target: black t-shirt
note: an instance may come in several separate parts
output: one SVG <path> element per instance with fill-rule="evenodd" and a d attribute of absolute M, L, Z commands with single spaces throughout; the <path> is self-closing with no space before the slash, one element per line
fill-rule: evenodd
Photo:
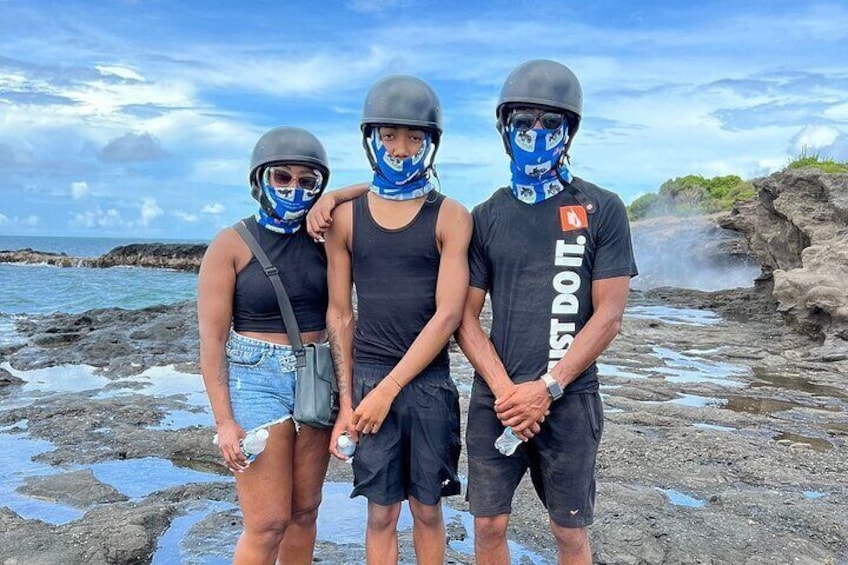
<path fill-rule="evenodd" d="M 593 313 L 591 286 L 593 280 L 623 276 L 634 276 L 638 273 L 632 249 L 629 223 L 624 204 L 616 194 L 576 178 L 572 185 L 555 196 L 531 206 L 516 199 L 508 186 L 500 189 L 473 210 L 474 230 L 469 252 L 470 284 L 490 293 L 493 316 L 490 338 L 510 377 L 516 384 L 537 378 L 556 364 Z M 592 364 L 566 388 L 570 392 L 595 391 L 598 387 L 596 364 Z M 575 185 L 595 209 L 591 215 L 573 193 Z"/>

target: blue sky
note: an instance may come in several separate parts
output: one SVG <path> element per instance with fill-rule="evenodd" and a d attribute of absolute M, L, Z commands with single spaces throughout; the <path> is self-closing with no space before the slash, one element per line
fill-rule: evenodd
<path fill-rule="evenodd" d="M 67 235 L 186 239 L 208 239 L 221 228 L 255 211 L 245 180 L 250 152 L 259 135 L 278 124 L 298 125 L 314 131 L 327 147 L 332 167 L 331 188 L 371 178 L 359 138 L 359 115 L 366 90 L 378 79 L 395 73 L 415 74 L 432 85 L 442 99 L 446 132 L 437 163 L 444 193 L 471 207 L 508 181 L 508 163 L 494 127 L 494 108 L 501 84 L 513 66 L 532 58 L 553 58 L 571 67 L 585 88 L 584 120 L 571 150 L 575 174 L 620 193 L 626 203 L 675 176 L 737 174 L 749 179 L 777 170 L 802 149 L 848 160 L 848 5 L 844 2 L 751 1 L 653 2 L 500 1 L 436 2 L 384 0 L 242 2 L 139 0 L 62 1 L 0 0 L 0 235 Z"/>

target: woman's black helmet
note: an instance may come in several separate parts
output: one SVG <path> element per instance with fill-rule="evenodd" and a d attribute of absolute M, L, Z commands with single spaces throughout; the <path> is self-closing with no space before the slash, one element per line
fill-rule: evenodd
<path fill-rule="evenodd" d="M 507 78 L 501 91 L 496 110 L 497 128 L 502 134 L 508 153 L 509 145 L 506 135 L 506 123 L 510 108 L 517 106 L 540 106 L 563 112 L 568 124 L 568 140 L 563 154 L 567 154 L 570 145 L 579 127 L 582 117 L 583 95 L 580 83 L 576 75 L 566 66 L 551 60 L 538 59 L 523 63 L 513 70 Z"/>
<path fill-rule="evenodd" d="M 279 126 L 262 135 L 255 145 L 251 157 L 249 179 L 252 197 L 261 202 L 262 193 L 259 184 L 259 177 L 264 167 L 275 164 L 293 164 L 316 168 L 320 171 L 323 177 L 322 190 L 326 187 L 330 176 L 329 163 L 325 149 L 319 140 L 310 132 L 302 128 L 286 126 Z"/>

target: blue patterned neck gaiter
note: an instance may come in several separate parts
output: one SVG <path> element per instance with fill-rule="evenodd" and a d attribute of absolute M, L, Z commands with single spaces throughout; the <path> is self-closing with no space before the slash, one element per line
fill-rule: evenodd
<path fill-rule="evenodd" d="M 389 154 L 382 142 L 375 127 L 368 139 L 378 170 L 374 174 L 370 189 L 380 197 L 392 200 L 407 200 L 422 197 L 434 189 L 434 185 L 430 182 L 429 167 L 427 156 L 432 143 L 430 133 L 425 134 L 421 149 L 414 155 L 405 159 L 398 159 Z"/>
<path fill-rule="evenodd" d="M 300 228 L 306 215 L 317 197 L 321 191 L 323 180 L 320 180 L 314 190 L 307 190 L 298 186 L 278 188 L 273 187 L 268 181 L 267 174 L 263 174 L 260 184 L 262 191 L 273 206 L 274 212 L 278 217 L 271 216 L 261 207 L 256 217 L 257 223 L 265 228 L 278 233 L 289 234 L 297 232 Z"/>
<path fill-rule="evenodd" d="M 561 192 L 565 188 L 560 178 L 571 183 L 572 177 L 566 162 L 559 164 L 559 176 L 556 168 L 563 152 L 566 138 L 565 131 L 565 123 L 556 130 L 532 129 L 521 131 L 511 126 L 508 132 L 512 156 L 510 167 L 512 172 L 511 189 L 516 198 L 522 202 L 529 204 L 541 202 Z"/>

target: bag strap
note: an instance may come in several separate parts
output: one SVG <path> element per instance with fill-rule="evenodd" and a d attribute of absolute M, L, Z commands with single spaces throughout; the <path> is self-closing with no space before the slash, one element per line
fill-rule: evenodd
<path fill-rule="evenodd" d="M 305 367 L 305 352 L 299 328 L 287 293 L 279 275 L 279 271 L 271 262 L 261 245 L 241 220 L 232 226 L 248 246 L 268 277 L 274 289 L 279 307 L 299 368 Z"/>

